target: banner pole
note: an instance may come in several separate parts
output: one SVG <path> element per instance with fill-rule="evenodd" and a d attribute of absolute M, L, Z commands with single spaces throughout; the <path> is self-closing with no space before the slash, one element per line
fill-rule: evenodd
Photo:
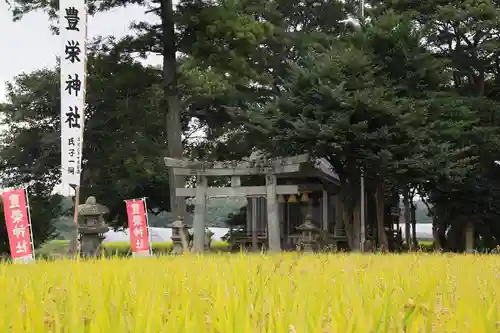
<path fill-rule="evenodd" d="M 150 257 L 152 254 L 152 243 L 151 232 L 149 224 L 148 214 L 146 201 L 146 197 L 143 197 L 142 199 L 144 204 L 145 216 L 147 229 L 148 235 L 149 251 Z"/>
<path fill-rule="evenodd" d="M 26 205 L 28 217 L 30 233 L 31 238 L 32 254 L 32 259 L 35 259 L 35 252 L 34 241 L 32 224 L 31 217 L 29 198 L 28 192 L 28 188 L 26 187 L 25 186 L 24 190 L 26 201 Z"/>
<path fill-rule="evenodd" d="M 73 219 L 75 230 L 72 238 L 71 243 L 70 253 L 76 256 L 77 256 L 79 248 L 79 244 L 78 237 L 79 236 L 78 229 L 79 225 L 78 220 L 78 208 L 80 200 L 79 198 L 80 196 L 80 186 L 76 185 L 70 185 L 74 188 L 75 192 L 74 207 L 74 214 Z"/>

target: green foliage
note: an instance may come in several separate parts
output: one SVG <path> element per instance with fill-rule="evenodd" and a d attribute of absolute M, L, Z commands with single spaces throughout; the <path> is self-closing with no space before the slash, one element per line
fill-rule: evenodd
<path fill-rule="evenodd" d="M 441 173 L 444 166 L 438 163 L 453 157 L 445 167 L 451 167 L 451 162 L 457 160 L 454 155 L 461 147 L 450 146 L 436 131 L 432 132 L 433 127 L 453 124 L 454 128 L 447 128 L 451 134 L 467 133 L 468 108 L 463 113 L 447 114 L 448 110 L 443 108 L 443 102 L 458 96 L 447 92 L 435 73 L 440 73 L 439 63 L 434 61 L 418 43 L 418 35 L 406 20 L 390 15 L 382 17 L 371 26 L 334 46 L 327 52 L 313 52 L 292 64 L 289 77 L 283 83 L 283 90 L 277 100 L 263 111 L 256 109 L 248 114 L 252 130 L 273 139 L 261 142 L 263 148 L 284 155 L 307 151 L 318 157 L 328 157 L 340 175 L 355 178 L 360 166 L 364 167 L 367 174 L 373 177 L 382 175 L 400 179 L 403 167 L 415 177 L 417 173 L 428 178 L 430 169 Z M 411 71 L 412 68 L 421 68 L 426 65 L 427 70 Z M 432 155 L 434 159 L 433 164 L 428 164 Z"/>
<path fill-rule="evenodd" d="M 499 54 L 500 6 L 496 1 L 457 0 L 453 1 L 395 1 L 383 4 L 384 9 L 390 8 L 411 18 L 415 25 L 420 26 L 425 35 L 420 42 L 427 50 L 447 66 L 441 71 L 450 77 L 445 82 L 449 88 L 461 96 L 442 101 L 439 109 L 447 108 L 449 113 L 468 113 L 468 119 L 463 122 L 469 130 L 464 133 L 448 130 L 450 126 L 449 122 L 441 120 L 440 131 L 436 132 L 436 139 L 447 140 L 467 150 L 466 155 L 474 159 L 474 168 L 462 168 L 462 174 L 445 173 L 445 177 L 437 178 L 434 182 L 426 183 L 424 187 L 435 207 L 433 214 L 434 221 L 439 231 L 441 244 L 445 249 L 460 250 L 463 243 L 463 228 L 468 221 L 474 223 L 478 236 L 492 248 L 499 242 L 500 234 L 495 222 L 500 212 L 498 202 L 499 185 L 498 172 L 493 162 L 500 154 L 498 142 L 500 137 L 498 117 L 494 116 L 498 112 L 500 70 L 496 60 Z"/>
<path fill-rule="evenodd" d="M 202 65 L 211 66 L 215 65 L 218 71 L 231 73 L 236 84 L 241 83 L 246 84 L 248 79 L 258 78 L 261 74 L 253 68 L 252 55 L 256 53 L 260 44 L 272 34 L 272 25 L 267 22 L 256 19 L 255 15 L 245 10 L 246 2 L 235 0 L 223 0 L 218 2 L 206 1 L 181 1 L 178 6 L 177 19 L 177 26 L 180 34 L 179 51 L 183 52 L 201 60 Z"/>

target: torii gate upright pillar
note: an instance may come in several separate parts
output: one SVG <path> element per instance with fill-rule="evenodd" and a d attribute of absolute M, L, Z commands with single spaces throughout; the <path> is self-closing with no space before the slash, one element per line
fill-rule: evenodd
<path fill-rule="evenodd" d="M 273 252 L 277 252 L 281 251 L 280 223 L 279 214 L 279 209 L 277 197 L 276 184 L 276 176 L 273 174 L 266 174 L 266 190 L 267 212 L 268 231 L 269 251 Z"/>
<path fill-rule="evenodd" d="M 193 222 L 194 231 L 193 248 L 193 252 L 203 252 L 205 247 L 205 232 L 206 220 L 207 198 L 207 176 L 197 176 L 195 203 L 194 217 Z"/>

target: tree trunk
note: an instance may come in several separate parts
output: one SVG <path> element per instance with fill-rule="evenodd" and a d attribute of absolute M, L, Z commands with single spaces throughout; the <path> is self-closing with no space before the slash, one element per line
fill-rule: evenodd
<path fill-rule="evenodd" d="M 445 240 L 444 249 L 448 251 L 457 252 L 461 252 L 465 250 L 465 228 L 457 222 L 452 224 L 449 229 L 445 236 Z"/>
<path fill-rule="evenodd" d="M 385 229 L 384 217 L 385 209 L 385 202 L 384 187 L 383 183 L 379 183 L 376 188 L 375 193 L 375 200 L 377 216 L 377 229 L 379 246 L 381 252 L 387 252 L 389 248 L 388 240 L 387 235 Z"/>
<path fill-rule="evenodd" d="M 405 242 L 409 250 L 411 251 L 412 246 L 411 245 L 411 214 L 410 210 L 409 189 L 405 188 L 403 193 L 404 213 L 405 235 Z"/>
<path fill-rule="evenodd" d="M 412 229 L 411 242 L 413 246 L 411 247 L 414 249 L 418 249 L 419 244 L 418 243 L 417 235 L 416 230 L 416 207 L 412 199 L 410 203 L 411 205 L 411 221 Z"/>
<path fill-rule="evenodd" d="M 351 233 L 352 241 L 352 245 L 351 249 L 355 252 L 359 252 L 361 249 L 360 242 L 361 220 L 361 208 L 360 201 L 358 200 L 355 205 L 353 210 L 352 217 L 352 235 Z"/>
<path fill-rule="evenodd" d="M 432 231 L 434 248 L 437 251 L 441 251 L 443 248 L 443 243 L 442 245 L 440 239 L 439 235 L 438 222 L 437 224 L 436 218 L 433 217 L 432 227 Z"/>
<path fill-rule="evenodd" d="M 442 222 L 439 218 L 435 217 L 433 219 L 433 234 L 434 246 L 435 250 L 440 251 L 445 250 L 447 246 L 447 241 L 445 223 Z"/>
<path fill-rule="evenodd" d="M 437 222 L 437 236 L 439 240 L 440 250 L 449 250 L 450 240 L 449 242 L 450 237 L 453 238 L 454 231 L 452 227 L 447 231 L 447 221 L 449 220 L 448 215 L 449 215 L 444 205 L 440 204 L 435 206 L 435 214 Z"/>
<path fill-rule="evenodd" d="M 174 30 L 173 11 L 173 7 L 172 0 L 161 0 L 161 16 L 163 32 L 163 88 L 165 108 L 165 131 L 167 135 L 168 149 L 169 156 L 175 158 L 183 158 L 183 153 L 181 119 L 181 104 L 177 84 L 176 43 Z M 181 176 L 175 176 L 173 172 L 173 168 L 169 168 L 169 187 L 171 211 L 174 218 L 181 217 L 185 218 L 186 206 L 184 198 L 180 197 L 176 197 L 176 187 L 185 187 L 185 177 Z"/>
<path fill-rule="evenodd" d="M 474 228 L 472 223 L 470 222 L 468 222 L 466 226 L 465 233 L 465 252 L 468 253 L 472 253 L 474 250 Z"/>
<path fill-rule="evenodd" d="M 345 229 L 345 236 L 346 236 L 349 248 L 352 249 L 354 245 L 352 235 L 353 235 L 352 224 L 352 211 L 350 203 L 350 189 L 349 185 L 346 180 L 345 177 L 341 176 L 340 183 L 340 194 L 339 192 L 340 199 L 339 199 L 341 210 L 339 211 L 339 215 L 342 220 L 339 225 L 339 229 L 343 225 Z M 337 226 L 336 229 L 337 232 Z"/>
<path fill-rule="evenodd" d="M 436 214 L 435 213 L 435 207 L 431 207 L 425 199 L 421 192 L 420 195 L 422 201 L 425 205 L 428 211 L 428 217 L 429 215 L 432 219 L 432 230 L 434 250 L 438 251 L 442 251 L 444 245 L 443 241 L 444 237 L 445 236 L 444 231 L 438 218 Z"/>
<path fill-rule="evenodd" d="M 349 247 L 352 250 L 354 246 L 353 239 L 352 217 L 352 214 L 349 212 L 352 211 L 348 208 L 349 204 L 344 203 L 343 216 L 343 223 L 345 227 L 345 232 Z"/>

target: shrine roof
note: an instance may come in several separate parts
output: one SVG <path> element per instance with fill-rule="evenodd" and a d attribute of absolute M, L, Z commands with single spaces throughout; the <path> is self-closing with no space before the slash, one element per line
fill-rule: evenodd
<path fill-rule="evenodd" d="M 312 159 L 309 162 L 305 163 L 306 167 L 302 169 L 300 173 L 302 173 L 305 175 L 312 171 L 313 175 L 323 179 L 330 183 L 338 184 L 340 180 L 338 175 L 331 164 L 326 158 L 318 158 Z M 266 158 L 266 155 L 259 151 L 254 151 L 248 158 L 248 160 L 253 161 Z"/>

